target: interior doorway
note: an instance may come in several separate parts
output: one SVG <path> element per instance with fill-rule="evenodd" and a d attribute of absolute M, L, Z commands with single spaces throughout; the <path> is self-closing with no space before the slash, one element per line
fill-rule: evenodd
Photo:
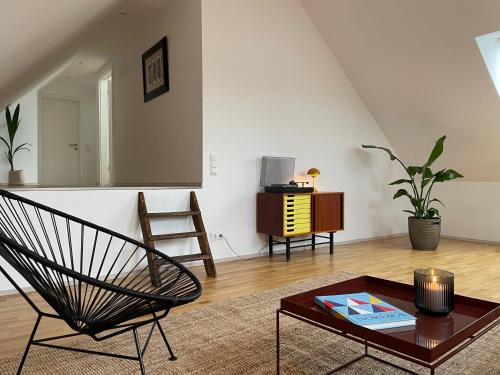
<path fill-rule="evenodd" d="M 40 115 L 40 160 L 39 164 L 40 176 L 40 185 L 78 186 L 80 183 L 80 154 L 79 150 L 80 104 L 79 100 L 59 97 L 41 96 Z"/>
<path fill-rule="evenodd" d="M 98 77 L 99 113 L 99 181 L 100 185 L 110 185 L 112 181 L 111 172 L 111 133 L 113 118 L 112 104 L 113 102 L 112 96 L 113 78 L 112 69 L 108 68 Z"/>

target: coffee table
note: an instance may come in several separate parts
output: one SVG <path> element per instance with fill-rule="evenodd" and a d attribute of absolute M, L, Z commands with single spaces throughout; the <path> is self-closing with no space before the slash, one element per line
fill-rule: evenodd
<path fill-rule="evenodd" d="M 280 370 L 280 315 L 285 315 L 344 337 L 364 345 L 364 354 L 330 371 L 332 373 L 344 368 L 365 357 L 369 357 L 412 374 L 416 374 L 405 368 L 374 356 L 368 353 L 368 348 L 373 348 L 425 367 L 434 375 L 436 368 L 465 348 L 500 322 L 500 304 L 473 298 L 455 295 L 455 310 L 446 316 L 425 315 L 417 310 L 413 302 L 413 286 L 370 276 L 363 276 L 281 299 L 281 304 L 276 313 L 276 337 L 277 375 Z M 415 316 L 417 326 L 382 330 L 371 330 L 335 317 L 314 304 L 314 296 L 352 293 L 367 292 Z"/>

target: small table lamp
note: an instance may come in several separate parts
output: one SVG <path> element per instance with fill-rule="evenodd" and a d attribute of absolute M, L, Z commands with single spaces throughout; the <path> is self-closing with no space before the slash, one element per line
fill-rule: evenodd
<path fill-rule="evenodd" d="M 313 167 L 308 170 L 307 174 L 312 177 L 313 181 L 313 184 L 314 192 L 317 192 L 317 188 L 316 186 L 315 179 L 320 173 L 319 169 Z"/>

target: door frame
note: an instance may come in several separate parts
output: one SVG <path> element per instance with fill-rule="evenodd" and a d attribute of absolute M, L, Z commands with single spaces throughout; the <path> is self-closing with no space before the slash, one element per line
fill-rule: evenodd
<path fill-rule="evenodd" d="M 101 183 L 101 170 L 102 166 L 101 161 L 101 121 L 100 98 L 100 80 L 110 72 L 111 79 L 109 109 L 109 121 L 108 148 L 109 158 L 108 162 L 110 182 L 108 186 L 113 186 L 114 179 L 113 176 L 113 132 L 115 125 L 114 117 L 115 101 L 114 97 L 115 85 L 115 81 L 114 68 L 112 62 L 100 70 L 97 75 L 97 82 L 96 86 L 97 94 L 98 122 L 98 158 L 97 158 L 99 178 L 99 186 L 103 186 Z"/>
<path fill-rule="evenodd" d="M 78 179 L 77 186 L 81 186 L 81 182 L 83 174 L 82 164 L 82 155 L 80 127 L 81 106 L 81 99 L 77 97 L 47 93 L 40 92 L 38 95 L 38 133 L 37 137 L 38 147 L 38 184 L 44 186 L 39 182 L 43 180 L 42 156 L 43 146 L 42 138 L 43 130 L 43 122 L 42 118 L 43 110 L 43 99 L 47 99 L 66 100 L 76 102 L 78 107 L 77 126 L 78 157 Z"/>

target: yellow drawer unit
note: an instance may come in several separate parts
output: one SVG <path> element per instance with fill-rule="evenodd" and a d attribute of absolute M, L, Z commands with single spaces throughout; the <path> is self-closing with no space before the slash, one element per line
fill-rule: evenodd
<path fill-rule="evenodd" d="M 311 195 L 301 195 L 285 194 L 283 197 L 283 231 L 284 235 L 291 235 L 303 233 L 309 233 L 311 230 Z"/>

